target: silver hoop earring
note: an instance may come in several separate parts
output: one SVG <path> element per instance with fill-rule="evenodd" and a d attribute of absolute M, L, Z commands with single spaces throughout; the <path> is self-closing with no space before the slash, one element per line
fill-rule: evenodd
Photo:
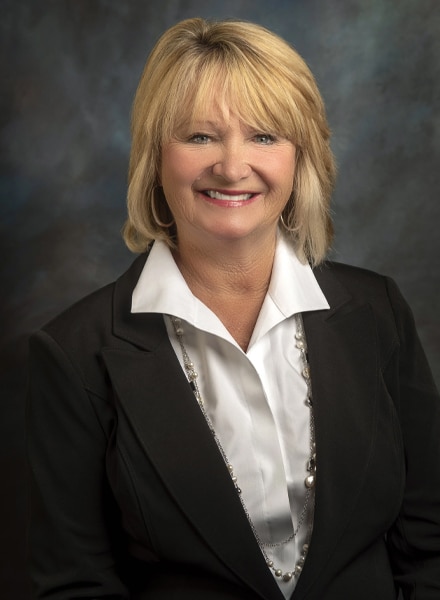
<path fill-rule="evenodd" d="M 173 218 L 172 219 L 169 223 L 163 223 L 160 219 L 157 213 L 155 204 L 156 198 L 156 190 L 158 190 L 161 188 L 157 187 L 153 190 L 153 195 L 151 203 L 151 211 L 154 221 L 157 226 L 165 229 L 170 227 L 175 224 L 173 223 L 175 222 Z"/>
<path fill-rule="evenodd" d="M 284 220 L 283 215 L 282 213 L 281 213 L 279 218 L 280 222 L 286 231 L 290 233 L 294 233 L 295 232 L 295 228 L 291 228 L 287 226 Z"/>

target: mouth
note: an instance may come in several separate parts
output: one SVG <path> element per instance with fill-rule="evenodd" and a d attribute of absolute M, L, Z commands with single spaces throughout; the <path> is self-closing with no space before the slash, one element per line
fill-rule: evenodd
<path fill-rule="evenodd" d="M 221 190 L 206 189 L 200 191 L 208 200 L 217 205 L 229 207 L 236 207 L 245 205 L 257 197 L 258 193 L 253 192 Z"/>
<path fill-rule="evenodd" d="M 245 193 L 231 192 L 227 193 L 214 190 L 205 190 L 202 192 L 210 198 L 216 200 L 245 201 L 251 199 L 254 194 L 252 193 Z"/>

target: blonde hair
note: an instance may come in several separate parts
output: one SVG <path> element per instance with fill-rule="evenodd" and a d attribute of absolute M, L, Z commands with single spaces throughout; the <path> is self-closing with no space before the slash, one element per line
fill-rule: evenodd
<path fill-rule="evenodd" d="M 154 239 L 162 239 L 172 246 L 177 238 L 171 214 L 159 184 L 161 146 L 172 138 L 182 121 L 194 119 L 207 103 L 214 101 L 221 106 L 223 100 L 245 124 L 286 137 L 296 145 L 296 168 L 293 192 L 282 214 L 282 222 L 301 259 L 317 266 L 324 258 L 332 241 L 333 229 L 329 207 L 335 176 L 334 160 L 329 144 L 330 135 L 322 99 L 313 76 L 304 61 L 290 45 L 275 34 L 256 24 L 232 20 L 210 22 L 198 17 L 182 21 L 165 32 L 155 45 L 146 64 L 134 99 L 132 115 L 132 143 L 129 169 L 128 218 L 124 227 L 124 240 L 131 250 L 142 253 Z"/>

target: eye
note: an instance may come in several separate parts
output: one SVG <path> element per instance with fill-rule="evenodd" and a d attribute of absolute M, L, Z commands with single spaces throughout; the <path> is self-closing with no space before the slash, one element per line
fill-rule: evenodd
<path fill-rule="evenodd" d="M 254 136 L 254 140 L 258 143 L 264 145 L 270 145 L 276 142 L 276 138 L 273 134 L 259 133 Z"/>
<path fill-rule="evenodd" d="M 188 142 L 196 144 L 207 144 L 210 140 L 210 136 L 206 134 L 200 133 L 196 133 L 188 137 Z"/>

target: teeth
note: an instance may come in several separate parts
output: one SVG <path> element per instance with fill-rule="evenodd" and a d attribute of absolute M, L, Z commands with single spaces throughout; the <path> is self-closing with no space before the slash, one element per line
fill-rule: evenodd
<path fill-rule="evenodd" d="M 211 199 L 223 200 L 242 201 L 249 200 L 253 195 L 249 193 L 243 194 L 225 194 L 212 190 L 208 190 L 205 192 Z"/>

